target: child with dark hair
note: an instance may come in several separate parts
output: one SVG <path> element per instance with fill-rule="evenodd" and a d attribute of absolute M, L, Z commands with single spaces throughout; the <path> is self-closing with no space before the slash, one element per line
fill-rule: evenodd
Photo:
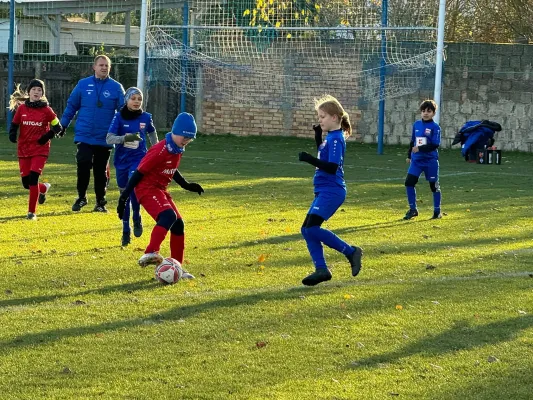
<path fill-rule="evenodd" d="M 36 214 L 37 203 L 42 204 L 46 201 L 46 195 L 51 185 L 47 183 L 38 183 L 50 151 L 50 139 L 61 132 L 62 128 L 58 118 L 48 103 L 45 94 L 45 83 L 38 79 L 32 79 L 25 91 L 20 90 L 20 85 L 10 97 L 10 103 L 9 108 L 16 111 L 9 130 L 9 140 L 13 143 L 17 143 L 20 173 L 23 187 L 29 190 L 29 201 L 27 219 L 32 220 L 37 219 Z M 20 132 L 17 139 L 17 133 L 20 129 Z"/>
<path fill-rule="evenodd" d="M 183 265 L 185 244 L 184 223 L 182 218 L 167 189 L 172 179 L 184 189 L 201 195 L 204 191 L 200 184 L 186 181 L 178 169 L 185 147 L 196 137 L 197 129 L 194 117 L 187 113 L 180 113 L 174 122 L 171 132 L 167 133 L 164 139 L 150 148 L 138 167 L 131 176 L 119 199 L 117 210 L 119 218 L 123 219 L 126 203 L 133 189 L 139 202 L 156 222 L 151 234 L 150 242 L 145 251 L 138 262 L 141 267 L 162 262 L 164 257 L 159 253 L 161 245 L 170 230 L 170 250 L 171 256 Z M 184 272 L 184 278 L 194 278 L 191 274 Z"/>
<path fill-rule="evenodd" d="M 141 90 L 135 87 L 131 87 L 126 90 L 125 97 L 125 105 L 115 115 L 111 123 L 106 139 L 107 144 L 115 145 L 114 162 L 117 184 L 121 193 L 125 190 L 128 180 L 137 168 L 142 159 L 147 152 L 147 138 L 152 146 L 158 142 L 156 130 L 153 123 L 151 114 L 144 112 L 142 108 L 143 96 Z M 123 225 L 121 244 L 126 247 L 131 241 L 130 212 L 130 202 L 133 213 L 133 230 L 135 237 L 141 237 L 143 229 L 140 211 L 140 206 L 133 191 L 126 202 L 122 221 Z"/>
<path fill-rule="evenodd" d="M 343 203 L 346 197 L 346 187 L 343 168 L 344 156 L 346 149 L 345 138 L 351 135 L 351 126 L 349 117 L 338 100 L 331 96 L 327 95 L 315 101 L 315 108 L 318 114 L 319 124 L 314 126 L 318 157 L 316 158 L 305 152 L 299 153 L 299 160 L 315 166 L 314 185 L 315 198 L 301 227 L 301 233 L 305 240 L 316 270 L 301 281 L 305 286 L 314 286 L 321 282 L 330 280 L 332 276 L 331 272 L 327 267 L 323 252 L 323 244 L 340 252 L 347 258 L 351 266 L 352 277 L 358 275 L 362 266 L 362 258 L 363 252 L 360 247 L 350 245 L 342 240 L 332 232 L 321 227 L 322 223 L 332 217 L 337 210 Z M 324 141 L 322 137 L 323 132 L 328 132 Z"/>
<path fill-rule="evenodd" d="M 425 100 L 420 104 L 421 119 L 415 122 L 412 129 L 412 136 L 408 153 L 408 157 L 406 161 L 410 164 L 405 182 L 407 197 L 410 208 L 404 216 L 404 220 L 409 220 L 419 215 L 417 208 L 415 187 L 423 171 L 433 194 L 433 200 L 434 210 L 432 219 L 438 219 L 442 218 L 441 209 L 441 195 L 439 183 L 439 172 L 438 149 L 440 145 L 441 137 L 441 133 L 440 126 L 433 119 L 437 109 L 436 103 L 432 100 Z"/>

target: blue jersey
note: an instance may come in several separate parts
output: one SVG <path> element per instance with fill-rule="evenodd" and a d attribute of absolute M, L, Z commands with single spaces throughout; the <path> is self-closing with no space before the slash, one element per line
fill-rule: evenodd
<path fill-rule="evenodd" d="M 441 130 L 439 125 L 432 120 L 428 121 L 418 120 L 413 124 L 411 141 L 414 146 L 420 146 L 429 145 L 440 146 L 441 138 Z M 416 162 L 418 161 L 423 162 L 431 160 L 438 160 L 438 151 L 437 149 L 427 152 L 420 151 L 411 155 L 411 159 Z"/>
<path fill-rule="evenodd" d="M 346 190 L 346 186 L 344 178 L 344 172 L 343 168 L 344 156 L 346 149 L 346 144 L 343 131 L 339 129 L 328 133 L 325 139 L 318 149 L 318 154 L 317 158 L 323 161 L 337 164 L 338 166 L 336 173 L 332 174 L 328 173 L 317 168 L 315 173 L 313 182 L 316 189 L 337 189 L 341 188 Z"/>
<path fill-rule="evenodd" d="M 138 162 L 143 158 L 147 151 L 146 141 L 149 133 L 155 132 L 151 114 L 144 112 L 134 119 L 124 119 L 119 111 L 114 117 L 109 128 L 109 132 L 117 136 L 123 136 L 132 133 L 140 133 L 142 141 L 129 142 L 115 145 L 114 164 L 116 169 L 127 168 L 133 162 Z"/>

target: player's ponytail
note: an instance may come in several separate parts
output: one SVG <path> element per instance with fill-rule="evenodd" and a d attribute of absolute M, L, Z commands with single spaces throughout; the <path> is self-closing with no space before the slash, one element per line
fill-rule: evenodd
<path fill-rule="evenodd" d="M 9 110 L 14 111 L 19 105 L 23 103 L 27 100 L 29 99 L 29 95 L 24 90 L 20 89 L 20 85 L 19 83 L 16 87 L 15 91 L 14 93 L 10 95 L 9 106 Z"/>
<path fill-rule="evenodd" d="M 341 118 L 341 128 L 346 138 L 352 135 L 352 127 L 350 121 L 349 116 L 345 111 Z"/>

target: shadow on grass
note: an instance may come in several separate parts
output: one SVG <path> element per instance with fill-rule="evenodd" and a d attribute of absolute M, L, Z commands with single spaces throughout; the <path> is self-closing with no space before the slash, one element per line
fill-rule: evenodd
<path fill-rule="evenodd" d="M 130 294 L 137 291 L 155 287 L 160 285 L 154 280 L 144 280 L 140 281 L 94 289 L 90 289 L 74 293 L 57 294 L 41 296 L 35 296 L 31 297 L 0 300 L 0 308 L 18 306 L 27 306 L 56 301 L 63 298 L 80 297 L 92 294 L 105 295 L 118 292 L 122 292 Z"/>
<path fill-rule="evenodd" d="M 160 312 L 144 318 L 137 318 L 126 320 L 116 321 L 82 327 L 71 327 L 63 329 L 57 329 L 36 333 L 30 333 L 19 336 L 11 340 L 0 342 L 0 354 L 8 352 L 19 347 L 32 346 L 36 344 L 40 345 L 70 337 L 76 337 L 93 334 L 114 331 L 125 328 L 134 328 L 144 325 L 147 320 L 156 320 L 161 322 L 171 320 L 180 320 L 218 309 L 222 310 L 233 307 L 248 306 L 267 301 L 281 301 L 291 299 L 298 299 L 302 296 L 311 292 L 316 295 L 323 295 L 335 290 L 337 288 L 324 286 L 318 290 L 303 287 L 256 293 L 235 297 L 212 300 L 202 303 L 173 308 L 166 312 Z M 115 286 L 108 288 L 98 289 L 87 291 L 89 293 L 104 293 L 119 290 L 138 290 L 159 284 L 152 282 L 137 282 L 132 284 Z M 59 296 L 43 296 L 33 298 L 34 302 L 44 302 L 54 300 Z M 21 299 L 22 304 L 31 304 L 31 299 Z M 85 292 L 74 294 L 69 294 L 68 297 L 82 296 Z M 0 303 L 6 306 L 6 300 Z M 15 300 L 7 300 L 7 302 L 15 302 Z M 7 305 L 17 305 L 16 303 Z M 134 289 L 128 288 L 129 285 Z"/>
<path fill-rule="evenodd" d="M 59 216 L 70 215 L 68 216 L 75 214 L 74 212 L 69 210 L 64 210 L 66 211 L 53 212 L 41 213 L 37 213 L 38 220 L 40 218 L 42 218 Z M 0 217 L 0 223 L 5 223 L 12 220 L 25 220 L 26 218 L 26 214 L 22 215 L 16 216 L 3 217 Z"/>
<path fill-rule="evenodd" d="M 495 344 L 515 339 L 517 334 L 533 326 L 533 316 L 528 315 L 511 318 L 501 321 L 497 321 L 483 325 L 470 326 L 469 321 L 457 321 L 454 327 L 447 330 L 436 335 L 421 339 L 416 342 L 396 351 L 377 355 L 363 359 L 357 360 L 357 365 L 350 365 L 346 367 L 350 369 L 370 367 L 371 368 L 379 368 L 379 364 L 388 363 L 393 363 L 403 358 L 420 354 L 427 357 L 433 357 L 447 353 L 472 349 L 478 347 Z"/>
<path fill-rule="evenodd" d="M 339 288 L 352 285 L 327 285 L 311 288 L 302 286 L 269 290 L 206 301 L 204 302 L 174 307 L 165 312 L 159 312 L 145 317 L 106 322 L 94 325 L 59 328 L 37 333 L 27 333 L 10 340 L 0 342 L 0 354 L 17 348 L 54 342 L 70 337 L 75 337 L 115 331 L 125 328 L 133 329 L 143 325 L 149 320 L 162 322 L 179 320 L 215 312 L 228 312 L 237 307 L 249 307 L 266 302 L 276 302 L 321 296 L 339 293 Z M 518 332 L 533 326 L 533 316 L 524 316 L 483 325 L 470 327 L 467 322 L 458 322 L 455 327 L 435 336 L 422 339 L 400 350 L 367 358 L 360 361 L 360 365 L 374 366 L 383 362 L 390 362 L 417 353 L 432 355 L 463 349 L 467 349 L 487 344 L 492 344 L 512 339 Z M 367 297 L 357 304 L 357 312 L 368 314 L 382 311 L 397 303 L 398 298 L 409 299 L 416 302 L 428 301 L 436 296 L 450 296 L 451 290 L 463 291 L 465 287 L 471 288 L 472 281 L 443 283 L 439 285 L 432 281 L 414 283 L 407 288 L 399 286 L 394 290 L 376 293 L 372 296 Z M 139 282 L 71 294 L 67 297 L 81 296 L 85 293 L 105 293 L 120 290 L 140 290 L 157 284 L 153 282 Z M 307 318 L 323 319 L 325 315 L 331 315 L 331 306 L 328 302 L 322 309 L 301 309 Z M 274 326 L 280 321 L 273 321 L 267 313 L 264 317 L 267 326 Z M 473 301 L 473 297 L 480 297 L 484 295 L 482 291 L 473 292 L 478 294 L 470 296 L 463 301 Z M 48 296 L 34 298 L 34 302 L 39 301 L 43 302 L 48 301 Z M 30 304 L 31 300 L 21 299 L 24 304 Z"/>

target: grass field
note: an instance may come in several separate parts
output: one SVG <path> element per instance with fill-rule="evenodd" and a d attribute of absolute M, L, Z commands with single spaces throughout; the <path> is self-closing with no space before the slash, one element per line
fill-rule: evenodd
<path fill-rule="evenodd" d="M 326 248 L 327 261 L 334 274 L 332 281 L 313 288 L 302 287 L 300 281 L 313 267 L 299 230 L 312 198 L 312 166 L 297 162 L 298 151 L 314 152 L 312 139 L 202 136 L 188 147 L 179 169 L 187 179 L 201 183 L 206 193 L 201 197 L 172 185 L 171 191 L 186 222 L 186 267 L 198 279 L 164 287 L 153 280 L 153 269 L 140 269 L 136 262 L 146 246 L 153 221 L 144 213 L 145 234 L 126 248 L 120 248 L 121 224 L 114 211 L 118 193 L 113 175 L 108 198 L 110 211 L 107 215 L 90 213 L 95 202 L 91 184 L 88 205 L 80 214 L 69 211 L 76 197 L 74 151 L 71 136 L 54 142 L 43 179 L 53 184 L 46 204 L 38 207 L 38 221 L 26 221 L 27 193 L 20 184 L 15 148 L 4 134 L 0 134 L 0 399 L 435 399 L 531 399 L 533 391 L 533 224 L 532 220 L 533 154 L 504 153 L 502 166 L 466 164 L 457 149 L 441 151 L 441 179 L 444 219 L 432 220 L 431 192 L 423 178 L 418 186 L 420 218 L 410 222 L 401 220 L 407 208 L 403 183 L 406 171 L 405 148 L 387 147 L 385 156 L 376 156 L 375 146 L 349 142 L 346 158 L 347 201 L 326 226 L 351 243 L 365 248 L 364 268 L 358 278 L 352 278 L 346 258 Z M 168 256 L 168 238 L 162 252 Z"/>

